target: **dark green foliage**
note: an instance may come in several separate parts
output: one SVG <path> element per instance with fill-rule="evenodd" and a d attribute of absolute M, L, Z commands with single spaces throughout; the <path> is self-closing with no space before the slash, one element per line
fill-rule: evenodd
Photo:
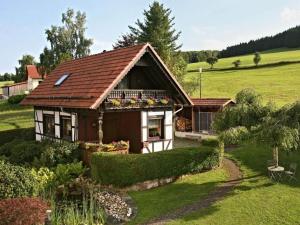
<path fill-rule="evenodd" d="M 27 96 L 24 94 L 22 95 L 18 95 L 12 96 L 8 98 L 8 103 L 11 104 L 18 104 Z"/>
<path fill-rule="evenodd" d="M 57 142 L 45 141 L 40 144 L 43 149 L 39 159 L 34 160 L 33 164 L 38 167 L 54 167 L 59 164 L 70 163 L 74 161 L 79 161 L 80 159 L 80 151 L 78 147 L 78 144 L 74 143 L 64 142 Z"/>
<path fill-rule="evenodd" d="M 17 139 L 16 139 L 11 142 L 9 142 L 5 144 L 0 147 L 0 155 L 7 157 L 11 163 L 16 164 L 30 164 L 35 158 L 39 158 L 42 152 L 41 144 L 35 141 L 25 141 Z"/>
<path fill-rule="evenodd" d="M 206 147 L 205 146 L 198 148 L 190 148 L 178 149 L 148 154 L 138 154 L 120 155 L 105 153 L 95 153 L 92 155 L 91 166 L 92 179 L 103 184 L 111 184 L 122 187 L 149 180 L 172 177 L 190 173 L 200 172 L 206 169 L 209 169 L 218 165 L 219 163 L 220 149 L 218 148 Z"/>
<path fill-rule="evenodd" d="M 261 61 L 261 57 L 259 52 L 256 52 L 254 55 L 253 61 L 256 66 L 258 66 L 259 62 Z"/>
<path fill-rule="evenodd" d="M 220 52 L 221 57 L 228 57 L 242 55 L 249 54 L 253 53 L 257 51 L 264 51 L 273 49 L 278 48 L 284 48 L 282 47 L 293 48 L 300 47 L 300 26 L 296 26 L 278 34 L 271 36 L 264 37 L 256 40 L 252 40 L 246 43 L 243 43 L 236 45 L 228 47 Z"/>
<path fill-rule="evenodd" d="M 19 128 L 21 129 L 16 129 L 10 130 L 0 131 L 0 146 L 4 144 L 12 141 L 17 138 L 23 140 L 34 140 L 35 131 L 34 128 Z"/>
<path fill-rule="evenodd" d="M 187 63 L 193 63 L 206 61 L 207 57 L 211 55 L 218 55 L 219 53 L 219 51 L 215 50 L 205 50 L 201 51 L 187 51 L 181 52 L 181 54 L 184 59 Z"/>
<path fill-rule="evenodd" d="M 15 74 L 11 73 L 3 73 L 5 74 L 0 74 L 0 82 L 3 81 L 11 81 L 15 80 Z"/>
<path fill-rule="evenodd" d="M 0 198 L 11 198 L 23 196 L 30 196 L 34 195 L 35 191 L 35 180 L 33 176 L 31 175 L 30 171 L 22 167 L 13 165 L 2 161 L 0 161 Z"/>
<path fill-rule="evenodd" d="M 44 48 L 43 53 L 40 54 L 40 72 L 43 74 L 48 74 L 59 64 L 65 61 L 82 57 L 86 56 L 90 54 L 90 46 L 93 44 L 92 39 L 85 38 L 85 33 L 86 29 L 85 25 L 86 21 L 86 14 L 79 11 L 75 13 L 73 9 L 69 9 L 64 13 L 62 15 L 62 26 L 51 26 L 51 28 L 46 30 L 47 41 L 51 42 L 50 43 L 50 50 L 46 47 Z"/>
<path fill-rule="evenodd" d="M 14 80 L 17 84 L 17 82 L 26 81 L 28 77 L 27 78 L 27 73 L 26 66 L 29 65 L 35 65 L 36 63 L 33 56 L 29 55 L 23 55 L 21 59 L 19 60 L 18 61 L 19 65 L 20 66 L 15 68 L 16 72 L 16 74 L 14 78 Z"/>
<path fill-rule="evenodd" d="M 59 164 L 71 163 L 75 161 L 80 161 L 80 149 L 78 148 L 78 144 L 66 142 L 59 142 L 45 141 L 41 142 L 31 141 L 19 139 L 16 139 L 7 143 L 0 147 L 0 155 L 4 157 L 8 161 L 15 164 L 30 165 L 37 167 L 54 167 Z"/>
<path fill-rule="evenodd" d="M 211 69 L 212 69 L 214 64 L 217 63 L 218 59 L 217 56 L 212 56 L 214 55 L 207 57 L 206 62 L 211 65 Z"/>
<path fill-rule="evenodd" d="M 241 60 L 236 60 L 232 63 L 236 69 L 237 68 L 240 66 L 241 62 Z"/>
<path fill-rule="evenodd" d="M 204 146 L 215 147 L 219 147 L 220 145 L 220 141 L 218 139 L 214 138 L 208 138 L 201 140 L 201 144 Z"/>

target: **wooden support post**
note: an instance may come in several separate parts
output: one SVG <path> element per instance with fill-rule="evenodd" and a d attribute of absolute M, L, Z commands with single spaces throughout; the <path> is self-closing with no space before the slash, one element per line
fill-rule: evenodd
<path fill-rule="evenodd" d="M 102 127 L 103 123 L 103 116 L 104 112 L 103 109 L 100 108 L 99 113 L 98 121 L 99 127 L 98 131 L 99 141 L 100 146 L 103 142 L 103 131 Z"/>
<path fill-rule="evenodd" d="M 195 132 L 195 118 L 194 107 L 191 107 L 192 112 L 192 116 L 191 120 L 192 124 L 192 132 Z"/>

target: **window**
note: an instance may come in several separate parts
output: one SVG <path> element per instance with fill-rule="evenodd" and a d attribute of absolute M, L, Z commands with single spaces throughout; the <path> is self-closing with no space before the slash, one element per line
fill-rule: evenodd
<path fill-rule="evenodd" d="M 151 140 L 158 140 L 163 138 L 163 118 L 161 117 L 149 117 L 148 120 L 148 139 Z"/>
<path fill-rule="evenodd" d="M 61 138 L 68 140 L 72 140 L 72 132 L 71 117 L 66 116 L 62 116 L 60 119 L 61 131 Z"/>
<path fill-rule="evenodd" d="M 56 86 L 60 86 L 69 76 L 69 74 L 65 74 L 63 75 L 56 81 L 54 85 Z"/>
<path fill-rule="evenodd" d="M 55 128 L 54 115 L 44 114 L 43 115 L 43 134 L 47 136 L 51 136 L 54 137 L 55 135 Z"/>

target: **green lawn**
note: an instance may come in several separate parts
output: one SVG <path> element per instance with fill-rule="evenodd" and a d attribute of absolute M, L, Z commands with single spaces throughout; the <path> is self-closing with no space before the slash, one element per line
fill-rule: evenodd
<path fill-rule="evenodd" d="M 6 85 L 14 83 L 13 81 L 0 81 L 0 94 L 2 94 L 2 88 L 1 87 Z"/>
<path fill-rule="evenodd" d="M 182 179 L 177 181 L 174 183 L 165 186 L 150 190 L 135 192 L 131 192 L 129 193 L 138 207 L 138 213 L 135 219 L 128 224 L 140 224 L 144 223 L 150 219 L 164 214 L 182 206 L 192 203 L 205 196 L 212 190 L 216 187 L 216 185 L 225 180 L 226 180 L 227 176 L 226 172 L 221 169 L 211 171 L 194 175 L 187 176 Z"/>
<path fill-rule="evenodd" d="M 279 106 L 296 101 L 300 99 L 300 64 L 290 64 L 292 65 L 287 65 L 275 67 L 262 68 L 243 70 L 216 71 L 206 72 L 202 73 L 202 97 L 229 97 L 234 98 L 237 92 L 245 88 L 252 88 L 262 95 L 265 101 L 274 101 Z M 185 79 L 197 82 L 199 75 L 197 72 L 191 72 L 186 75 Z M 196 91 L 193 95 L 199 97 L 199 91 Z"/>
<path fill-rule="evenodd" d="M 33 116 L 33 112 L 32 107 L 25 107 L 17 105 L 12 105 L 8 104 L 6 100 L 0 100 L 0 131 L 10 130 L 13 129 L 24 128 L 33 127 L 34 125 Z"/>
<path fill-rule="evenodd" d="M 262 52 L 261 53 L 261 60 L 260 64 L 275 63 L 275 62 L 286 61 L 296 61 L 300 60 L 300 49 L 296 49 L 280 48 L 281 49 L 276 49 L 268 51 Z M 233 67 L 233 66 L 232 62 L 238 59 L 241 60 L 241 66 L 247 66 L 254 65 L 253 62 L 253 54 L 248 54 L 250 55 L 247 55 L 232 57 L 220 59 L 219 60 L 214 66 L 214 68 L 220 68 Z M 188 70 L 192 70 L 197 69 L 200 67 L 205 68 L 205 69 L 210 68 L 210 65 L 205 62 L 201 62 L 199 63 L 195 63 L 189 64 L 188 69 Z"/>
<path fill-rule="evenodd" d="M 241 166 L 245 180 L 239 186 L 235 188 L 234 192 L 223 200 L 216 203 L 208 208 L 171 222 L 170 224 L 179 224 L 232 225 L 248 224 L 255 225 L 295 225 L 300 223 L 300 172 L 298 175 L 298 183 L 294 184 L 290 184 L 286 183 L 278 184 L 270 182 L 266 175 L 266 160 L 271 159 L 271 152 L 268 148 L 249 145 L 250 146 L 241 147 L 228 155 L 237 160 Z M 288 155 L 285 153 L 280 156 L 280 164 L 285 166 L 291 162 L 300 162 L 300 152 L 296 152 Z"/>

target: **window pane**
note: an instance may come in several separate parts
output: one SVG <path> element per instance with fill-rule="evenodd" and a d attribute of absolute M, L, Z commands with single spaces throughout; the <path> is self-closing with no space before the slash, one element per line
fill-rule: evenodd
<path fill-rule="evenodd" d="M 72 136 L 72 132 L 71 119 L 70 117 L 61 117 L 61 128 L 62 138 L 66 139 L 71 140 Z"/>
<path fill-rule="evenodd" d="M 162 123 L 162 119 L 160 118 L 156 118 L 154 119 L 149 119 L 148 122 L 148 132 L 149 138 L 162 138 L 162 129 L 161 125 Z"/>
<path fill-rule="evenodd" d="M 53 136 L 55 135 L 55 129 L 54 116 L 52 115 L 48 115 L 44 114 L 43 116 L 44 126 L 44 135 Z"/>

